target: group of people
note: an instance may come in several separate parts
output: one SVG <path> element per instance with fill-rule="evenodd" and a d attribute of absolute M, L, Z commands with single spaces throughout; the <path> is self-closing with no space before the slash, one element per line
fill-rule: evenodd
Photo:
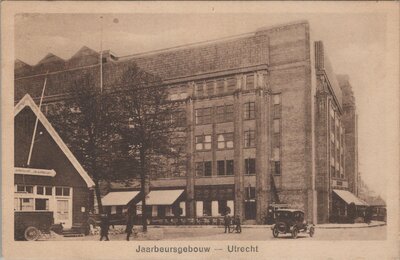
<path fill-rule="evenodd" d="M 224 217 L 224 221 L 225 233 L 232 233 L 230 232 L 236 231 L 236 233 L 241 233 L 241 224 L 240 217 L 238 216 L 231 217 L 229 214 L 230 213 L 226 213 Z M 230 226 L 233 225 L 232 227 Z"/>
<path fill-rule="evenodd" d="M 109 218 L 107 214 L 103 214 L 101 215 L 100 228 L 100 240 L 101 242 L 104 238 L 106 240 L 104 241 L 109 241 L 109 237 L 108 236 L 109 232 L 109 228 L 111 225 L 114 226 L 113 224 L 110 223 Z M 125 233 L 127 234 L 126 239 L 128 242 L 131 236 L 133 232 L 133 218 L 132 214 L 128 213 L 127 218 Z"/>

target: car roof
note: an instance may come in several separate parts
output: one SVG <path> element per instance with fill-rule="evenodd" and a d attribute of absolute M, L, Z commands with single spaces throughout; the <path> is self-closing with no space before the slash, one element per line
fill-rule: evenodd
<path fill-rule="evenodd" d="M 277 212 L 281 211 L 282 212 L 300 212 L 305 213 L 301 210 L 295 209 L 279 209 L 275 211 L 277 211 Z"/>

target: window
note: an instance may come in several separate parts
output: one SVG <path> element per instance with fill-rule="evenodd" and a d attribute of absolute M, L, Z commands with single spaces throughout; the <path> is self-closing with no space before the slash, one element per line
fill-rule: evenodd
<path fill-rule="evenodd" d="M 66 187 L 56 187 L 56 196 L 70 196 L 70 188 Z"/>
<path fill-rule="evenodd" d="M 223 134 L 218 134 L 217 141 L 217 145 L 218 149 L 233 148 L 233 133 L 225 133 Z"/>
<path fill-rule="evenodd" d="M 274 148 L 273 151 L 273 160 L 275 161 L 279 161 L 280 159 L 280 149 L 278 148 Z"/>
<path fill-rule="evenodd" d="M 278 119 L 274 119 L 273 121 L 273 125 L 274 133 L 280 133 L 280 120 Z"/>
<path fill-rule="evenodd" d="M 208 176 L 206 177 L 212 176 L 212 162 L 210 161 L 206 161 L 202 162 L 196 162 L 196 166 L 195 164 L 196 170 L 196 175 L 199 176 Z"/>
<path fill-rule="evenodd" d="M 233 120 L 234 116 L 233 113 L 234 113 L 233 109 L 233 105 L 228 105 L 224 106 L 218 106 L 217 109 L 217 113 L 216 111 L 217 120 L 216 118 L 217 123 L 228 122 L 234 121 Z"/>
<path fill-rule="evenodd" d="M 214 81 L 209 81 L 205 83 L 207 84 L 206 85 L 207 95 L 210 96 L 214 95 Z"/>
<path fill-rule="evenodd" d="M 277 95 L 273 95 L 273 104 L 275 105 L 279 105 L 280 103 L 280 96 L 278 93 Z"/>
<path fill-rule="evenodd" d="M 186 115 L 185 111 L 181 110 L 176 112 L 172 115 L 172 119 L 174 126 L 179 127 L 187 126 L 186 125 Z"/>
<path fill-rule="evenodd" d="M 196 83 L 196 96 L 198 97 L 202 97 L 204 95 L 203 84 L 201 83 Z"/>
<path fill-rule="evenodd" d="M 246 76 L 246 88 L 247 90 L 254 89 L 254 74 L 250 74 Z"/>
<path fill-rule="evenodd" d="M 34 211 L 35 209 L 34 199 L 32 198 L 14 198 L 14 210 L 17 211 Z"/>
<path fill-rule="evenodd" d="M 211 135 L 204 135 L 200 136 L 196 136 L 195 138 L 196 146 L 196 150 L 210 150 L 211 148 Z"/>
<path fill-rule="evenodd" d="M 210 201 L 203 201 L 203 216 L 211 216 L 212 202 Z"/>
<path fill-rule="evenodd" d="M 255 187 L 246 187 L 245 190 L 245 200 L 255 200 L 256 197 L 255 192 Z"/>
<path fill-rule="evenodd" d="M 227 200 L 219 200 L 218 203 L 218 213 L 221 215 L 225 215 L 225 214 L 227 211 Z"/>
<path fill-rule="evenodd" d="M 212 176 L 212 165 L 211 161 L 208 161 L 204 162 L 204 176 Z"/>
<path fill-rule="evenodd" d="M 234 175 L 234 164 L 233 160 L 226 160 L 226 175 Z"/>
<path fill-rule="evenodd" d="M 17 185 L 17 193 L 33 193 L 33 186 L 19 185 Z"/>
<path fill-rule="evenodd" d="M 217 94 L 223 94 L 225 91 L 225 83 L 224 79 L 219 79 L 221 80 L 217 80 Z"/>
<path fill-rule="evenodd" d="M 211 115 L 212 109 L 210 108 L 203 108 L 201 109 L 196 109 L 195 114 L 195 120 L 197 125 L 204 124 L 210 124 L 211 122 Z"/>
<path fill-rule="evenodd" d="M 280 118 L 281 116 L 281 114 L 280 95 L 273 95 L 273 117 L 276 118 Z"/>
<path fill-rule="evenodd" d="M 35 199 L 35 210 L 49 210 L 49 199 Z"/>
<path fill-rule="evenodd" d="M 331 175 L 332 177 L 336 177 L 336 175 L 335 168 L 332 164 L 330 168 L 331 170 Z"/>
<path fill-rule="evenodd" d="M 217 123 L 220 123 L 225 122 L 225 106 L 218 106 L 217 108 L 216 115 L 216 119 Z"/>
<path fill-rule="evenodd" d="M 245 174 L 248 175 L 252 175 L 256 174 L 256 160 L 253 158 L 247 158 L 249 159 L 245 159 Z"/>
<path fill-rule="evenodd" d="M 41 195 L 52 195 L 52 187 L 37 186 L 36 190 L 36 194 Z"/>
<path fill-rule="evenodd" d="M 225 175 L 225 162 L 224 160 L 221 160 L 217 161 L 217 175 Z"/>
<path fill-rule="evenodd" d="M 255 103 L 253 102 L 249 102 L 244 104 L 244 119 L 248 120 L 250 119 L 254 119 L 255 117 Z"/>
<path fill-rule="evenodd" d="M 236 87 L 237 81 L 235 77 L 230 77 L 232 78 L 228 78 L 227 81 L 227 92 L 231 92 L 235 91 Z"/>
<path fill-rule="evenodd" d="M 281 175 L 281 172 L 280 161 L 275 161 L 274 164 L 274 175 Z"/>
<path fill-rule="evenodd" d="M 254 147 L 255 145 L 255 130 L 249 130 L 244 132 L 244 147 Z"/>

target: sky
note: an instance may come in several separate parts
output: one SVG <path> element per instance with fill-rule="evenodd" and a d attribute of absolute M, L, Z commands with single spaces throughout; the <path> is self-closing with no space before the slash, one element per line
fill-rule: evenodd
<path fill-rule="evenodd" d="M 386 84 L 386 67 L 385 52 L 387 41 L 385 13 L 342 13 L 312 14 L 308 13 L 288 14 L 239 13 L 169 14 L 151 14 L 147 13 L 127 14 L 103 14 L 103 20 L 100 19 L 101 14 L 25 14 L 15 16 L 15 57 L 33 66 L 49 52 L 67 60 L 84 45 L 95 50 L 100 50 L 101 24 L 103 24 L 103 49 L 109 49 L 119 56 L 161 49 L 255 31 L 259 28 L 300 20 L 309 20 L 313 40 L 322 40 L 336 74 L 348 74 L 355 95 L 359 118 L 359 168 L 362 178 L 373 191 L 385 198 L 387 181 L 389 176 L 384 166 L 388 161 L 390 150 L 386 148 L 393 142 L 385 134 L 385 128 L 391 121 L 390 113 L 391 106 L 385 101 L 391 99 L 390 85 Z"/>

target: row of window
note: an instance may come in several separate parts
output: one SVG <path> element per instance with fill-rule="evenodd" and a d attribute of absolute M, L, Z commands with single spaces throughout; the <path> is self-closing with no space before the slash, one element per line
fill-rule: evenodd
<path fill-rule="evenodd" d="M 34 192 L 34 186 L 30 185 L 16 185 L 15 192 L 18 193 L 24 193 L 33 194 Z M 53 187 L 49 186 L 36 186 L 36 194 L 39 195 L 53 195 Z M 68 187 L 55 187 L 55 195 L 58 196 L 70 196 L 70 188 Z"/>
<path fill-rule="evenodd" d="M 234 134 L 232 133 L 220 133 L 222 134 L 217 134 L 217 148 L 220 149 L 229 149 L 234 148 Z M 204 150 L 211 150 L 212 148 L 212 136 L 210 135 L 200 135 L 195 137 L 195 149 L 199 151 Z M 251 147 L 255 147 L 255 142 L 256 138 L 255 134 L 255 130 L 248 130 L 244 132 L 244 147 L 247 148 Z"/>
<path fill-rule="evenodd" d="M 45 210 L 49 210 L 49 199 L 37 198 L 15 198 L 14 201 L 14 210 L 17 211 L 28 211 Z"/>
<path fill-rule="evenodd" d="M 222 106 L 217 106 L 215 116 L 216 114 L 216 123 L 231 122 L 234 120 L 234 110 L 233 105 L 226 105 Z M 212 124 L 213 120 L 213 107 L 208 107 L 204 108 L 200 108 L 195 110 L 195 121 L 196 125 Z M 248 102 L 244 104 L 244 108 L 243 115 L 245 120 L 255 119 L 255 102 Z"/>
<path fill-rule="evenodd" d="M 218 160 L 217 163 L 217 175 L 220 176 L 230 176 L 234 175 L 234 161 L 232 160 Z M 212 161 L 204 161 L 202 162 L 196 162 L 196 175 L 199 176 L 205 177 L 209 177 L 213 175 L 212 168 Z M 245 170 L 244 174 L 247 175 L 252 175 L 256 174 L 256 162 L 255 158 L 247 158 L 244 160 Z"/>

